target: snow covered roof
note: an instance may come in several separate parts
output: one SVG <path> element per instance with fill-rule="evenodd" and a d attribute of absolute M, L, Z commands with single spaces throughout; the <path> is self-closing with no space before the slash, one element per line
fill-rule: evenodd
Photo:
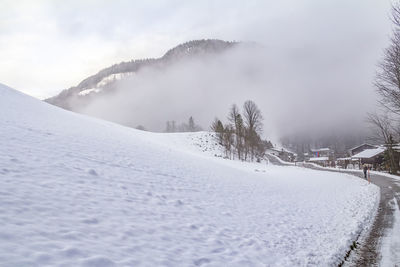
<path fill-rule="evenodd" d="M 281 152 L 284 152 L 296 155 L 297 154 L 283 147 L 276 146 L 273 148 L 270 149 L 273 150 Z"/>
<path fill-rule="evenodd" d="M 273 151 L 280 152 L 282 151 L 276 148 L 269 148 L 266 150 Z"/>
<path fill-rule="evenodd" d="M 309 161 L 327 161 L 330 159 L 327 157 L 312 157 L 314 158 L 310 158 Z"/>
<path fill-rule="evenodd" d="M 369 146 L 374 147 L 376 148 L 377 146 L 366 143 L 362 143 L 364 144 L 361 144 L 352 148 L 348 149 L 349 150 L 351 151 L 361 147 L 365 145 Z"/>
<path fill-rule="evenodd" d="M 318 149 L 311 149 L 312 152 L 317 152 L 330 151 L 330 149 L 328 148 L 320 148 Z"/>
<path fill-rule="evenodd" d="M 345 157 L 343 158 L 337 158 L 338 161 L 353 160 L 353 161 L 356 160 L 357 160 L 357 159 L 349 157 Z"/>
<path fill-rule="evenodd" d="M 385 148 L 383 147 L 377 147 L 379 148 L 371 149 L 367 149 L 351 157 L 354 158 L 371 158 L 376 156 L 384 152 L 385 150 Z"/>

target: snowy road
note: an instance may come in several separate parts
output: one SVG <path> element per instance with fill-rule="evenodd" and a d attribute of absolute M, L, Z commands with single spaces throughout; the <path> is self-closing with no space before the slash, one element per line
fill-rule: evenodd
<path fill-rule="evenodd" d="M 400 198 L 400 177 L 396 178 L 392 178 L 386 175 L 381 175 L 375 172 L 371 172 L 371 182 L 380 187 L 380 199 L 378 212 L 374 223 L 369 233 L 364 239 L 359 241 L 361 244 L 352 256 L 347 264 L 349 266 L 400 266 L 400 212 L 399 208 Z M 340 172 L 357 176 L 364 180 L 364 175 L 362 171 L 348 170 L 335 170 L 323 168 L 317 168 L 313 165 L 305 164 L 305 167 L 334 172 Z"/>
<path fill-rule="evenodd" d="M 384 176 L 375 174 L 371 174 L 371 182 L 380 187 L 380 201 L 377 216 L 369 235 L 367 239 L 363 241 L 357 254 L 356 260 L 354 260 L 354 266 L 368 266 L 381 264 L 381 266 L 400 266 L 400 240 L 399 229 L 400 225 L 397 222 L 400 218 L 397 214 L 399 211 L 399 206 L 394 204 L 393 200 L 400 204 L 400 181 Z M 363 173 L 358 175 L 363 178 Z M 397 232 L 397 236 L 393 233 Z"/>

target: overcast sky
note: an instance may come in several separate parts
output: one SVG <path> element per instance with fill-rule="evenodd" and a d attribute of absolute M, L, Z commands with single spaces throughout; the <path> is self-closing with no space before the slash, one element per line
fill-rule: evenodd
<path fill-rule="evenodd" d="M 282 53 L 293 54 L 293 57 L 309 58 L 308 64 L 320 64 L 319 55 L 326 53 L 332 54 L 332 65 L 359 68 L 359 64 L 372 66 L 366 71 L 364 79 L 371 80 L 373 75 L 373 68 L 387 43 L 391 28 L 388 18 L 390 11 L 390 0 L 294 0 L 278 1 L 274 0 L 252 1 L 217 0 L 152 0 L 146 1 L 124 0 L 72 0 L 68 1 L 56 0 L 0 0 L 0 82 L 39 98 L 49 97 L 64 89 L 78 84 L 81 80 L 103 68 L 118 62 L 147 57 L 160 57 L 169 49 L 178 44 L 192 39 L 213 38 L 242 41 L 255 41 Z M 353 57 L 358 59 L 351 66 Z"/>

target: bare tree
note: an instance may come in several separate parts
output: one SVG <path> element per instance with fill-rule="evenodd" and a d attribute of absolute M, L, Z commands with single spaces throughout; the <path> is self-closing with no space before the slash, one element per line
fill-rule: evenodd
<path fill-rule="evenodd" d="M 386 154 L 387 160 L 389 164 L 390 169 L 390 173 L 397 173 L 398 165 L 395 159 L 395 155 L 393 147 L 394 144 L 393 137 L 396 133 L 394 129 L 391 124 L 391 119 L 386 115 L 378 115 L 377 113 L 368 114 L 367 119 L 369 123 L 375 127 L 375 135 L 372 137 L 374 141 L 383 142 L 386 147 Z"/>
<path fill-rule="evenodd" d="M 177 130 L 176 122 L 174 121 L 175 120 L 171 121 L 171 132 L 176 132 Z"/>
<path fill-rule="evenodd" d="M 225 149 L 226 157 L 230 159 L 232 158 L 233 151 L 232 151 L 234 139 L 233 136 L 234 131 L 232 126 L 228 124 L 224 127 L 223 138 L 223 142 Z"/>
<path fill-rule="evenodd" d="M 235 158 L 235 150 L 236 148 L 237 155 L 240 160 L 247 160 L 250 154 L 252 160 L 256 157 L 258 161 L 264 155 L 265 149 L 265 142 L 261 139 L 260 135 L 262 128 L 262 116 L 260 111 L 254 102 L 250 101 L 246 101 L 244 104 L 244 112 L 245 122 L 239 111 L 238 105 L 233 104 L 230 109 L 227 117 L 230 123 L 224 126 L 220 120 L 216 118 L 210 128 L 217 133 L 217 136 L 221 145 L 225 147 L 226 156 L 230 158 Z"/>
<path fill-rule="evenodd" d="M 166 127 L 165 132 L 170 133 L 175 132 L 177 131 L 176 122 L 174 121 L 167 121 L 166 123 Z"/>
<path fill-rule="evenodd" d="M 236 127 L 237 121 L 237 117 L 240 113 L 238 106 L 235 104 L 233 104 L 230 109 L 228 116 L 228 120 Z"/>
<path fill-rule="evenodd" d="M 243 120 L 241 114 L 237 114 L 236 117 L 236 124 L 235 128 L 236 138 L 236 146 L 238 157 L 241 161 L 243 158 L 243 149 L 244 129 L 245 131 L 244 126 Z"/>
<path fill-rule="evenodd" d="M 263 126 L 262 122 L 263 118 L 261 112 L 257 106 L 253 101 L 249 100 L 244 103 L 243 108 L 243 114 L 245 121 L 246 126 L 250 131 L 254 131 L 259 134 L 262 130 L 262 126 Z"/>
<path fill-rule="evenodd" d="M 389 113 L 389 115 L 368 114 L 368 121 L 375 126 L 376 130 L 375 138 L 382 142 L 384 142 L 387 148 L 385 157 L 389 163 L 391 172 L 396 174 L 399 161 L 395 159 L 396 155 L 393 149 L 394 138 L 398 139 L 400 130 L 398 121 L 400 114 L 400 3 L 398 2 L 392 6 L 392 14 L 391 18 L 393 25 L 393 31 L 390 44 L 385 50 L 383 60 L 379 63 L 375 81 L 375 85 L 380 96 L 380 103 Z"/>
<path fill-rule="evenodd" d="M 392 112 L 400 115 L 400 4 L 392 5 L 392 14 L 391 19 L 394 25 L 392 38 L 389 47 L 385 48 L 384 56 L 383 60 L 379 63 L 375 81 L 375 85 L 380 96 L 380 103 Z"/>
<path fill-rule="evenodd" d="M 228 116 L 228 119 L 233 127 L 234 136 L 235 142 L 234 146 L 235 145 L 237 153 L 239 159 L 242 159 L 242 150 L 243 126 L 243 122 L 238 106 L 235 104 L 233 104 L 230 109 Z"/>
<path fill-rule="evenodd" d="M 253 101 L 249 100 L 244 103 L 243 108 L 244 115 L 246 128 L 245 135 L 245 157 L 247 160 L 247 152 L 251 152 L 251 160 L 253 160 L 258 143 L 259 137 L 260 132 L 261 134 L 263 124 L 262 123 L 263 118 L 261 112 L 257 106 Z"/>
<path fill-rule="evenodd" d="M 389 137 L 394 134 L 393 129 L 393 128 L 391 124 L 391 120 L 389 118 L 387 114 L 383 115 L 379 115 L 378 113 L 369 113 L 367 117 L 367 122 L 371 124 L 371 125 L 375 127 L 374 135 L 370 137 L 371 140 L 375 142 L 382 143 L 386 143 L 389 141 Z"/>
<path fill-rule="evenodd" d="M 171 124 L 170 121 L 167 121 L 166 123 L 166 127 L 165 132 L 169 133 L 172 132 Z"/>

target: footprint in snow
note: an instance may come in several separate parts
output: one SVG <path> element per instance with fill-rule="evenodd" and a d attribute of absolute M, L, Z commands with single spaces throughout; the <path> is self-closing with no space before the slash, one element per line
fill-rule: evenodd
<path fill-rule="evenodd" d="M 175 202 L 174 206 L 177 207 L 181 206 L 185 203 L 182 202 L 184 201 L 179 200 L 175 201 Z"/>
<path fill-rule="evenodd" d="M 67 258 L 74 258 L 81 257 L 85 256 L 85 253 L 79 249 L 77 248 L 72 247 L 65 249 L 60 252 L 62 256 L 66 257 Z"/>
<path fill-rule="evenodd" d="M 88 224 L 97 224 L 100 222 L 95 218 L 91 218 L 93 219 L 88 219 L 82 220 L 83 223 Z"/>
<path fill-rule="evenodd" d="M 98 176 L 97 172 L 93 169 L 91 169 L 87 172 L 91 175 L 94 176 Z"/>
<path fill-rule="evenodd" d="M 111 260 L 105 257 L 101 256 L 97 256 L 85 260 L 82 262 L 82 266 L 91 267 L 109 267 L 117 265 Z"/>
<path fill-rule="evenodd" d="M 203 264 L 210 263 L 211 261 L 210 259 L 206 258 L 199 258 L 201 259 L 194 260 L 194 264 L 197 266 L 199 266 Z"/>
<path fill-rule="evenodd" d="M 212 250 L 211 253 L 215 254 L 224 252 L 225 250 L 225 248 L 221 247 L 222 248 L 217 248 Z"/>

